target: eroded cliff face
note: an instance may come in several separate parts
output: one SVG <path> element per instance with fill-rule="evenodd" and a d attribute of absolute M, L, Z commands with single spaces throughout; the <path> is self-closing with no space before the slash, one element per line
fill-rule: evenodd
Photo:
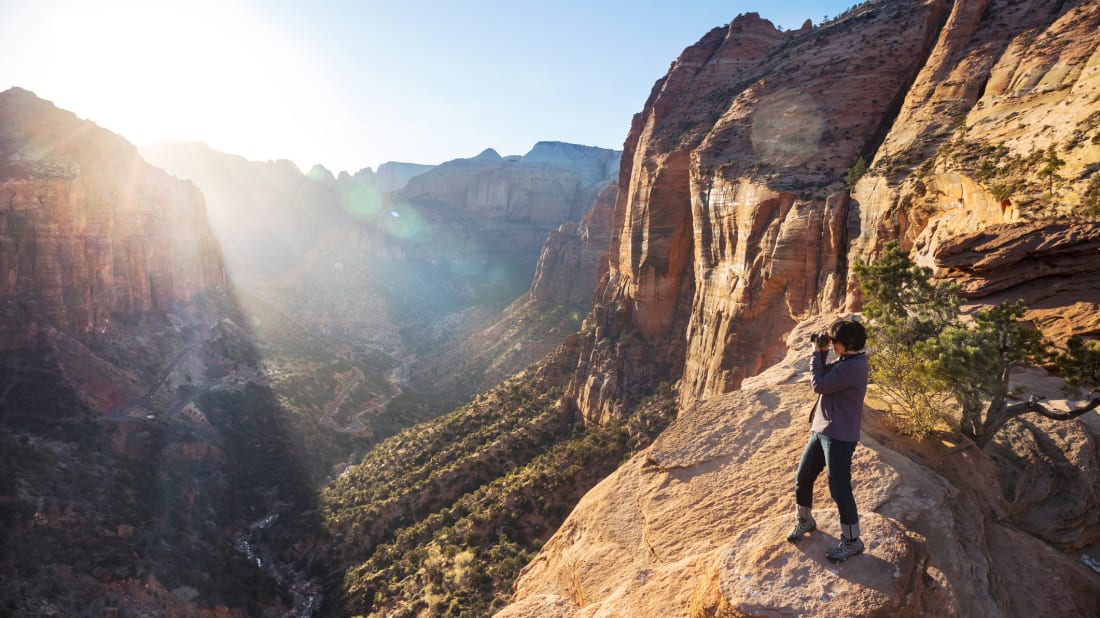
<path fill-rule="evenodd" d="M 978 302 L 1024 299 L 1033 307 L 1027 317 L 1056 339 L 1097 332 L 1095 320 L 1088 317 L 1100 308 L 1100 289 L 1090 285 L 1100 274 L 1080 261 L 1071 269 L 1066 269 L 1066 239 L 1090 234 L 1044 223 L 1051 218 L 1077 219 L 1100 204 L 1100 187 L 1096 175 L 1100 152 L 1100 5 L 1087 2 L 1040 2 L 1024 4 L 990 1 L 955 3 L 933 51 L 913 85 L 867 173 L 853 191 L 852 198 L 858 205 L 861 234 L 852 241 L 852 258 L 871 259 L 888 240 L 897 239 L 921 263 L 948 277 L 958 276 L 958 261 L 936 257 L 942 246 L 956 236 L 981 234 L 986 247 L 998 246 L 998 269 L 984 268 L 981 276 L 999 281 L 993 285 L 976 284 L 972 271 L 966 297 Z M 1050 174 L 1043 172 L 1051 152 L 1063 163 Z M 1058 239 L 1051 242 L 1035 242 L 1048 234 Z M 1033 238 L 1030 243 L 1016 242 L 1025 235 Z M 1052 260 L 1054 267 L 1036 267 Z M 851 301 L 857 296 L 850 282 Z"/>
<path fill-rule="evenodd" d="M 849 265 L 875 257 L 888 240 L 899 239 L 924 265 L 935 266 L 934 251 L 948 238 L 989 227 L 1081 212 L 1100 157 L 1100 114 L 1095 92 L 1100 82 L 1100 8 L 1095 3 L 947 1 L 873 2 L 827 25 L 782 33 L 755 14 L 741 15 L 727 27 L 715 29 L 681 55 L 634 120 L 624 151 L 606 275 L 601 282 L 571 396 L 589 423 L 621 416 L 625 403 L 650 391 L 659 381 L 679 382 L 684 403 L 732 390 L 783 356 L 782 336 L 801 319 L 823 311 L 858 310 L 860 301 Z M 1066 163 L 1052 178 L 1041 176 L 1042 158 L 1051 146 Z M 849 171 L 862 157 L 870 169 L 848 193 Z M 1100 295 L 1086 291 L 1086 306 L 1100 309 Z"/>
<path fill-rule="evenodd" d="M 192 184 L 176 180 L 146 163 L 126 140 L 62 110 L 24 90 L 14 88 L 0 94 L 0 313 L 0 347 L 22 344 L 40 327 L 49 326 L 77 333 L 109 330 L 116 315 L 166 309 L 172 301 L 185 300 L 204 288 L 223 285 L 226 279 L 219 247 L 208 225 L 202 196 Z"/>

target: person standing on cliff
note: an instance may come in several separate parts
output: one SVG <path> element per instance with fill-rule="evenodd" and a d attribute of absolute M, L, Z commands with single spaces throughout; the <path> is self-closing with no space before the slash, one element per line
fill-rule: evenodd
<path fill-rule="evenodd" d="M 796 524 L 786 540 L 796 543 L 817 527 L 812 513 L 813 485 L 822 470 L 827 469 L 830 493 L 838 508 L 842 532 L 840 544 L 826 552 L 826 558 L 838 563 L 863 552 L 864 545 L 860 538 L 857 509 L 851 485 L 851 466 L 853 454 L 859 440 L 863 406 L 870 368 L 863 350 L 867 336 L 863 325 L 853 320 L 840 320 L 831 325 L 828 332 L 813 337 L 814 348 L 811 365 L 811 387 L 819 396 L 811 415 L 811 435 L 796 472 L 796 491 L 797 515 Z M 839 359 L 831 363 L 826 363 L 830 345 Z"/>

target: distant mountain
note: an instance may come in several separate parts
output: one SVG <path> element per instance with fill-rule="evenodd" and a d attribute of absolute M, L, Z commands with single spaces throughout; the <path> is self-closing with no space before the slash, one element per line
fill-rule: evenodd
<path fill-rule="evenodd" d="M 380 165 L 374 173 L 374 184 L 381 192 L 389 192 L 398 191 L 404 188 L 412 178 L 433 170 L 437 166 L 411 163 L 395 162 L 387 162 Z"/>
<path fill-rule="evenodd" d="M 329 180 L 318 181 L 303 174 L 289 161 L 256 162 L 217 151 L 202 143 L 168 141 L 140 148 L 141 157 L 180 178 L 192 181 L 205 197 L 212 227 L 221 242 L 230 274 L 240 283 L 254 283 L 264 281 L 296 265 L 333 228 L 344 224 L 348 219 L 341 209 L 333 188 L 335 181 L 327 170 L 315 168 L 316 173 Z"/>

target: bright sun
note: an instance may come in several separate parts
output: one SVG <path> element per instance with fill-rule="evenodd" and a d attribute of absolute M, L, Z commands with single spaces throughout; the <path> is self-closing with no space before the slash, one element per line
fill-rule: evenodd
<path fill-rule="evenodd" d="M 240 2 L 195 2 L 130 1 L 126 2 L 30 2 L 4 12 L 18 14 L 21 24 L 32 24 L 18 33 L 36 53 L 26 54 L 4 72 L 27 77 L 15 82 L 89 118 L 140 145 L 163 138 L 199 139 L 234 153 L 290 152 L 316 134 L 312 122 L 337 103 L 321 67 L 258 10 Z M 50 83 L 41 83 L 43 74 L 52 76 Z"/>

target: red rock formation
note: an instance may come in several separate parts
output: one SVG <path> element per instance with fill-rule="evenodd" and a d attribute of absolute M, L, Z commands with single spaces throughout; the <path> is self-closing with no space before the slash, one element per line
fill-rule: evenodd
<path fill-rule="evenodd" d="M 0 348 L 25 341 L 40 324 L 76 332 L 110 329 L 115 314 L 131 314 L 166 308 L 172 301 L 185 300 L 204 288 L 225 283 L 220 250 L 209 228 L 201 195 L 193 185 L 176 180 L 143 162 L 134 147 L 121 138 L 22 90 L 15 88 L 0 94 L 0 317 Z"/>
<path fill-rule="evenodd" d="M 585 355 L 571 391 L 587 420 L 598 421 L 619 415 L 617 400 L 653 387 L 657 380 L 683 378 L 681 393 L 692 398 L 729 390 L 782 354 L 780 335 L 802 315 L 838 304 L 844 288 L 847 246 L 856 213 L 849 211 L 839 178 L 876 137 L 931 47 L 940 3 L 883 7 L 819 30 L 782 33 L 755 14 L 741 15 L 726 28 L 715 29 L 681 55 L 665 78 L 658 81 L 643 111 L 635 118 L 625 146 L 609 258 L 609 273 L 598 295 Z"/>
<path fill-rule="evenodd" d="M 1038 325 L 1043 332 L 1060 342 L 1072 335 L 1100 336 L 1100 223 L 1022 223 L 990 226 L 981 231 L 949 239 L 940 244 L 933 257 L 941 277 L 959 283 L 964 298 L 986 303 L 1024 300 L 1029 307 L 1028 318 Z"/>
<path fill-rule="evenodd" d="M 685 402 L 731 390 L 782 356 L 781 335 L 806 316 L 832 309 L 858 310 L 860 300 L 848 267 L 855 259 L 872 259 L 887 241 L 897 238 L 926 266 L 938 246 L 953 236 L 1052 212 L 1073 215 L 1100 160 L 1100 123 L 1093 91 L 1100 83 L 1100 5 L 1048 1 L 1025 5 L 1006 1 L 948 1 L 871 3 L 834 22 L 814 29 L 780 32 L 754 14 L 740 16 L 726 28 L 715 29 L 679 57 L 634 121 L 625 146 L 606 276 L 600 284 L 571 396 L 590 423 L 620 415 L 623 401 L 645 394 L 661 380 L 677 381 Z M 1068 163 L 1055 180 L 1040 183 L 1040 156 L 1052 145 Z M 1033 293 L 1052 307 L 1072 306 L 1079 317 L 1099 304 Z M 844 181 L 860 156 L 873 162 L 849 198 Z M 1057 327 L 1064 333 L 1095 330 L 1085 322 Z"/>

